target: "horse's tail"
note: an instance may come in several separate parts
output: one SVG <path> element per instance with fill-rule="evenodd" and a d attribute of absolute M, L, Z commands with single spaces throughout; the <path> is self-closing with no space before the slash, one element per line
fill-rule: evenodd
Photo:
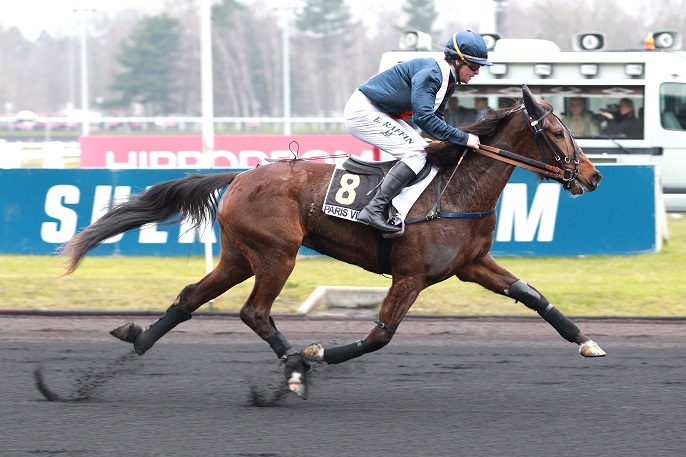
<path fill-rule="evenodd" d="M 68 257 L 65 274 L 69 274 L 76 270 L 85 255 L 91 250 L 109 238 L 150 223 L 174 223 L 187 219 L 191 221 L 193 229 L 199 227 L 207 220 L 215 220 L 216 216 L 217 198 L 220 190 L 229 185 L 239 173 L 235 171 L 205 175 L 191 174 L 184 178 L 162 182 L 154 185 L 143 192 L 132 196 L 129 201 L 118 204 L 98 220 L 60 247 L 61 254 Z"/>

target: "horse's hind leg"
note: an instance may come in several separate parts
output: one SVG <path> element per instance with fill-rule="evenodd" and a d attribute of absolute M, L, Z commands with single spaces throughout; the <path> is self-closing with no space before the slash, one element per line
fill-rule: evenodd
<path fill-rule="evenodd" d="M 142 355 L 148 350 L 163 336 L 179 324 L 190 319 L 191 313 L 207 302 L 217 297 L 235 285 L 251 277 L 253 273 L 249 263 L 243 256 L 231 248 L 225 248 L 222 253 L 219 263 L 216 268 L 197 283 L 186 286 L 178 296 L 173 304 L 168 308 L 163 316 L 145 329 L 129 322 L 113 330 L 111 334 L 121 340 L 132 343 L 137 354 Z"/>
<path fill-rule="evenodd" d="M 584 334 L 580 330 L 576 325 L 554 306 L 536 289 L 514 276 L 495 262 L 495 260 L 489 255 L 481 259 L 463 267 L 457 275 L 461 281 L 475 282 L 487 289 L 499 294 L 508 296 L 522 303 L 529 308 L 535 311 L 559 333 L 567 341 L 578 344 L 580 354 L 585 357 L 602 357 L 606 354 L 597 344 Z"/>

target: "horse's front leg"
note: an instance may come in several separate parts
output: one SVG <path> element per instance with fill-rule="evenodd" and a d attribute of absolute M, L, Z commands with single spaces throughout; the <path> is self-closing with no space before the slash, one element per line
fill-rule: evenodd
<path fill-rule="evenodd" d="M 300 353 L 305 359 L 315 362 L 325 362 L 329 364 L 338 364 L 361 356 L 367 353 L 376 351 L 387 345 L 391 340 L 399 325 L 423 288 L 423 281 L 416 278 L 410 278 L 400 279 L 394 276 L 392 285 L 382 304 L 378 319 L 375 322 L 375 326 L 364 339 L 344 345 L 325 347 L 320 343 L 313 343 Z"/>
<path fill-rule="evenodd" d="M 475 282 L 487 289 L 499 294 L 508 296 L 522 303 L 529 308 L 535 311 L 559 333 L 567 341 L 578 344 L 580 354 L 585 357 L 601 357 L 607 355 L 596 343 L 580 331 L 578 327 L 560 311 L 555 307 L 537 290 L 522 280 L 517 278 L 499 265 L 495 261 L 491 256 L 487 255 L 461 269 L 457 275 L 462 281 Z"/>
<path fill-rule="evenodd" d="M 240 311 L 240 319 L 268 344 L 284 366 L 284 373 L 289 390 L 293 392 L 303 399 L 307 399 L 308 393 L 307 373 L 311 365 L 292 346 L 283 334 L 279 331 L 270 315 L 270 311 L 274 301 L 283 287 L 295 264 L 295 257 L 299 243 L 294 245 L 292 256 L 283 256 L 280 261 L 275 262 L 276 268 L 266 268 L 268 274 L 258 272 L 255 277 L 255 283 L 252 293 Z M 263 261 L 263 265 L 270 265 L 267 261 Z"/>

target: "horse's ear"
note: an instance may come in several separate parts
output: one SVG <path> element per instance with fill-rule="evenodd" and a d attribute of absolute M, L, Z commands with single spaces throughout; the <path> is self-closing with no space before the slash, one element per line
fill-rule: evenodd
<path fill-rule="evenodd" d="M 527 86 L 523 85 L 522 89 L 523 93 L 523 98 L 525 107 L 530 117 L 534 119 L 538 119 L 543 116 L 545 112 L 531 92 Z"/>

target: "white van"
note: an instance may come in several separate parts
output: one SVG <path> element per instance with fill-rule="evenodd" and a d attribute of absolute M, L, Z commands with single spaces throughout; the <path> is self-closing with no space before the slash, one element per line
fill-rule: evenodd
<path fill-rule="evenodd" d="M 569 126 L 570 105 L 581 101 L 592 115 L 594 127 L 573 133 L 579 144 L 592 161 L 599 163 L 651 162 L 658 164 L 667 211 L 677 212 L 686 211 L 686 52 L 681 51 L 681 36 L 675 32 L 659 32 L 648 37 L 645 50 L 617 51 L 604 51 L 605 36 L 599 33 L 577 35 L 574 40 L 575 51 L 563 52 L 552 42 L 541 40 L 500 39 L 497 35 L 484 35 L 492 50 L 488 54 L 493 67 L 482 67 L 478 76 L 456 90 L 455 95 L 463 108 L 474 109 L 476 100 L 486 98 L 489 108 L 511 105 L 516 98 L 520 98 L 522 84 L 526 84 L 537 97 L 547 100 L 555 107 L 556 113 Z M 408 31 L 401 40 L 401 51 L 386 52 L 382 57 L 380 71 L 398 63 L 424 55 L 442 58 L 442 51 L 432 52 L 425 33 Z M 608 118 L 616 115 L 620 105 L 633 106 L 637 120 L 630 131 L 619 131 Z"/>

